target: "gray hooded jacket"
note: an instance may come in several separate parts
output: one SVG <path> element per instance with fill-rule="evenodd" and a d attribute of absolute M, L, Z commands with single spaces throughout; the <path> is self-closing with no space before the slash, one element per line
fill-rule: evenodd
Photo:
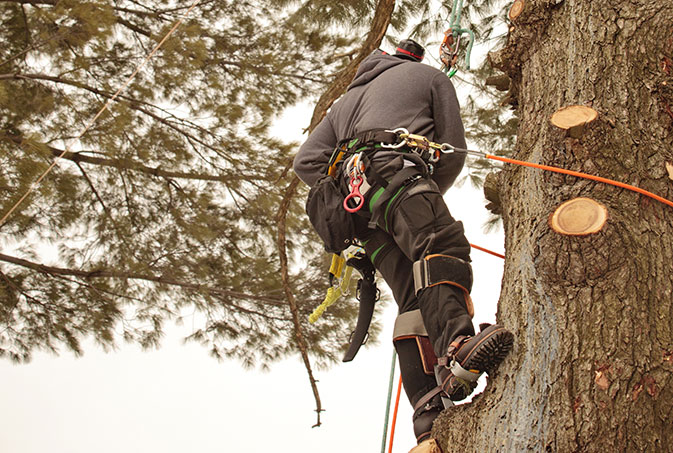
<path fill-rule="evenodd" d="M 377 128 L 395 129 L 401 127 L 439 143 L 447 143 L 460 148 L 466 148 L 463 125 L 459 113 L 459 105 L 453 85 L 444 73 L 430 66 L 381 53 L 375 53 L 364 60 L 359 67 L 354 80 L 343 97 L 334 104 L 326 116 L 310 135 L 294 159 L 294 170 L 301 180 L 310 186 L 314 185 L 320 177 L 326 173 L 326 167 L 336 145 L 340 140 L 351 137 L 358 133 Z M 465 154 L 443 154 L 433 176 L 442 194 L 451 186 L 463 167 Z"/>

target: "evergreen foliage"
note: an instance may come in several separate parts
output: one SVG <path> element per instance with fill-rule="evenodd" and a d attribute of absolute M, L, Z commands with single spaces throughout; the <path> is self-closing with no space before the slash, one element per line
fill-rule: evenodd
<path fill-rule="evenodd" d="M 295 148 L 269 136 L 269 123 L 285 108 L 319 90 L 345 62 L 332 56 L 344 52 L 354 41 L 309 25 L 298 13 L 278 3 L 203 1 L 129 86 L 79 141 L 72 141 L 187 8 L 182 2 L 63 1 L 55 2 L 3 2 L 1 14 L 0 78 L 2 82 L 0 124 L 2 128 L 0 191 L 1 212 L 5 214 L 64 149 L 67 154 L 1 228 L 3 253 L 2 278 L 1 351 L 16 360 L 27 360 L 34 349 L 58 350 L 61 344 L 80 354 L 82 337 L 91 336 L 108 348 L 121 337 L 149 347 L 158 345 L 165 321 L 196 311 L 203 325 L 191 337 L 209 343 L 215 355 L 235 356 L 247 363 L 267 363 L 293 352 L 291 319 L 280 289 L 274 242 L 274 221 L 284 169 Z M 292 205 L 292 248 L 318 255 L 298 201 Z M 316 280 L 323 277 L 297 269 L 296 280 L 304 311 L 309 312 L 321 297 Z M 315 329 L 314 355 L 333 360 L 338 341 L 321 326 Z M 345 332 L 356 311 L 351 308 L 334 319 L 335 331 Z M 51 243 L 59 255 L 49 258 L 40 247 Z"/>
<path fill-rule="evenodd" d="M 56 166 L 0 228 L 0 353 L 17 361 L 28 360 L 36 348 L 57 352 L 63 347 L 82 354 L 81 341 L 88 336 L 110 349 L 121 338 L 152 348 L 159 345 L 166 322 L 188 318 L 196 327 L 189 339 L 205 343 L 216 357 L 235 357 L 248 366 L 263 366 L 297 352 L 291 315 L 281 287 L 276 246 L 276 216 L 284 189 L 291 177 L 287 169 L 298 144 L 286 144 L 270 136 L 269 125 L 288 106 L 320 94 L 348 62 L 366 34 L 376 6 L 376 1 L 271 1 L 203 1 L 82 138 L 73 140 L 188 8 L 186 2 L 38 0 L 1 2 L 0 16 L 0 215 L 6 213 L 64 150 Z M 322 366 L 339 359 L 357 315 L 357 301 L 340 300 L 314 326 L 303 322 L 324 297 L 326 258 L 303 212 L 303 187 L 290 205 L 286 225 L 292 284 L 311 356 Z M 443 33 L 451 3 L 405 0 L 396 7 L 387 39 L 394 43 L 407 29 L 422 40 Z M 471 139 L 492 141 L 505 150 L 511 143 L 492 134 L 492 128 L 513 127 L 512 120 L 474 103 L 474 121 L 469 120 Z M 465 6 L 464 21 L 479 12 L 480 1 Z M 375 321 L 371 331 L 373 339 L 380 328 Z"/>

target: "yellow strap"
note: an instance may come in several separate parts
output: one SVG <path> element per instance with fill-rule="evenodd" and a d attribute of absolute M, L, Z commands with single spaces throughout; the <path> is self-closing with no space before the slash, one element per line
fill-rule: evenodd
<path fill-rule="evenodd" d="M 344 265 L 347 260 L 340 255 L 342 254 L 332 254 L 332 259 L 329 271 L 330 274 L 337 278 L 340 278 L 343 271 Z"/>
<path fill-rule="evenodd" d="M 347 294 L 349 290 L 350 282 L 352 275 L 353 267 L 349 266 L 346 266 L 346 270 L 343 277 L 338 286 L 332 286 L 328 288 L 326 296 L 322 303 L 315 309 L 309 317 L 310 323 L 315 323 L 320 316 L 325 312 L 325 310 L 343 295 Z M 335 260 L 335 256 L 342 260 L 340 273 L 346 260 L 339 255 L 333 255 L 333 265 Z"/>
<path fill-rule="evenodd" d="M 332 177 L 336 178 L 336 172 L 337 166 L 336 164 L 341 161 L 345 153 L 344 151 L 339 151 L 336 158 L 333 163 L 332 163 L 328 169 L 328 175 L 332 176 Z"/>

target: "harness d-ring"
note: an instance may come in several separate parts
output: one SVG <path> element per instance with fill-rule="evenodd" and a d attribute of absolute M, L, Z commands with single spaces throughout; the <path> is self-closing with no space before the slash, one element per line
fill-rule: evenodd
<path fill-rule="evenodd" d="M 360 210 L 364 204 L 364 196 L 361 194 L 359 189 L 363 182 L 362 176 L 356 173 L 351 178 L 349 183 L 351 190 L 344 200 L 343 206 L 346 211 L 350 213 L 354 213 Z M 356 206 L 352 208 L 348 205 L 350 200 L 355 200 Z"/>

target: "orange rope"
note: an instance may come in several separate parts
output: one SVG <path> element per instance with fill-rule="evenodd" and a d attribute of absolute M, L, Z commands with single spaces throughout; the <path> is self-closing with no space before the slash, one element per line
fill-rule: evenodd
<path fill-rule="evenodd" d="M 584 173 L 545 165 L 532 163 L 488 154 L 484 157 L 491 159 L 513 164 L 555 172 L 592 180 L 608 184 L 633 191 L 649 197 L 673 207 L 673 202 L 667 199 L 648 191 L 635 186 L 605 178 Z"/>
<path fill-rule="evenodd" d="M 388 453 L 392 453 L 392 450 L 395 430 L 396 422 L 398 411 L 400 399 L 402 383 L 402 378 L 401 373 L 398 384 L 395 406 L 393 414 L 393 418 L 391 428 L 389 446 Z"/>
<path fill-rule="evenodd" d="M 476 245 L 474 244 L 470 244 L 471 247 L 476 249 L 487 253 L 500 258 L 505 259 L 505 256 L 496 252 L 490 250 Z"/>

